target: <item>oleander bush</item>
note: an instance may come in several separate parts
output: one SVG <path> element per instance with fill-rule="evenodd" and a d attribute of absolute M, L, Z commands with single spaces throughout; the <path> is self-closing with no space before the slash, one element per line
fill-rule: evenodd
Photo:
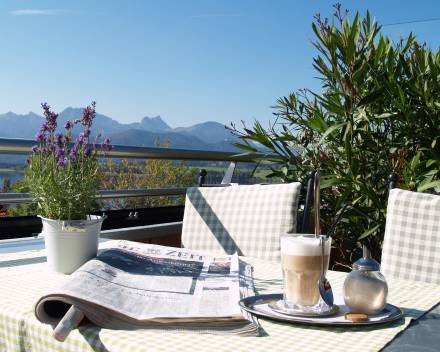
<path fill-rule="evenodd" d="M 243 141 L 236 145 L 248 152 L 262 150 L 266 155 L 265 160 L 274 163 L 270 177 L 278 177 L 287 182 L 298 180 L 305 182 L 309 172 L 319 167 L 322 175 L 321 191 L 323 200 L 322 219 L 324 231 L 328 230 L 335 218 L 346 204 L 354 205 L 369 215 L 371 219 L 360 216 L 350 208 L 344 213 L 334 235 L 336 262 L 343 266 L 349 265 L 359 254 L 359 243 L 364 243 L 371 248 L 375 257 L 379 259 L 384 230 L 388 192 L 388 176 L 393 172 L 398 175 L 398 187 L 411 190 L 428 192 L 440 190 L 440 52 L 418 42 L 412 33 L 396 42 L 382 33 L 382 28 L 368 13 L 362 18 L 358 12 L 350 19 L 348 11 L 341 13 L 341 6 L 337 3 L 335 12 L 330 20 L 317 15 L 312 26 L 315 36 L 314 45 L 318 53 L 312 61 L 323 90 L 316 92 L 306 89 L 279 98 L 274 109 L 275 121 L 266 129 L 258 121 L 250 128 L 238 129 L 233 123 L 231 128 Z"/>

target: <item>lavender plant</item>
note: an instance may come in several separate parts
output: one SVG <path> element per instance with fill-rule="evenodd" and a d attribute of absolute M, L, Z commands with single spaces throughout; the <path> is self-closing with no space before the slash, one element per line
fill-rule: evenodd
<path fill-rule="evenodd" d="M 57 128 L 57 122 L 58 114 L 52 111 L 47 102 L 42 104 L 45 121 L 36 137 L 37 144 L 32 147 L 32 154 L 28 161 L 25 176 L 25 181 L 29 187 L 31 196 L 37 205 L 38 214 L 46 218 L 64 220 L 78 220 L 85 219 L 96 207 L 95 195 L 100 183 L 99 172 L 99 162 L 97 156 L 99 150 L 108 151 L 112 148 L 110 141 L 107 137 L 100 143 L 101 138 L 99 133 L 90 144 L 91 134 L 91 129 L 95 115 L 96 102 L 92 103 L 84 109 L 81 118 L 66 122 L 64 126 L 65 133 L 58 133 Z M 82 125 L 83 131 L 73 140 L 73 127 L 78 124 Z"/>

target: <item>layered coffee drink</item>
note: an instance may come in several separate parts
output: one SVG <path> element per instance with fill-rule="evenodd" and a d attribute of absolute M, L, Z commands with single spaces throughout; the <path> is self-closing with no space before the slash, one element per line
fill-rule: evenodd
<path fill-rule="evenodd" d="M 313 235 L 286 234 L 281 237 L 281 256 L 283 276 L 283 283 L 284 303 L 289 308 L 300 309 L 304 307 L 308 307 L 315 306 L 319 300 L 319 295 L 318 282 L 321 275 L 322 263 L 321 240 Z M 331 238 L 327 238 L 323 241 L 324 249 L 324 272 L 328 269 L 331 244 Z"/>

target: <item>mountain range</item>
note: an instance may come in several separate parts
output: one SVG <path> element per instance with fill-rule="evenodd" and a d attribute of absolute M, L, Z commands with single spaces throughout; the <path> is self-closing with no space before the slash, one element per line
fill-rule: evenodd
<path fill-rule="evenodd" d="M 153 147 L 160 143 L 170 142 L 172 148 L 209 150 L 216 151 L 238 151 L 232 144 L 238 140 L 222 124 L 212 121 L 202 123 L 187 127 L 172 128 L 159 116 L 142 118 L 141 121 L 127 124 L 121 123 L 110 117 L 97 113 L 93 123 L 93 131 L 109 137 L 114 145 L 142 146 Z M 31 112 L 27 114 L 17 114 L 13 112 L 0 114 L 0 137 L 34 139 L 44 120 L 42 116 Z M 82 109 L 69 107 L 60 112 L 58 118 L 58 125 L 63 127 L 66 121 L 78 118 L 82 115 Z M 78 134 L 80 126 L 75 126 L 74 134 Z"/>

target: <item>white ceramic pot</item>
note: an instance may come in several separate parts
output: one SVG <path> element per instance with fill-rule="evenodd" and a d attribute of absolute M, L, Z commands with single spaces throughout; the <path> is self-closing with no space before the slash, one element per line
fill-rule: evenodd
<path fill-rule="evenodd" d="M 104 218 L 99 216 L 88 216 L 88 220 L 72 220 L 68 221 L 47 219 L 42 217 L 43 228 L 42 235 L 44 236 L 48 267 L 52 270 L 59 273 L 68 274 L 73 272 L 90 259 L 96 256 L 97 252 L 99 235 Z"/>

